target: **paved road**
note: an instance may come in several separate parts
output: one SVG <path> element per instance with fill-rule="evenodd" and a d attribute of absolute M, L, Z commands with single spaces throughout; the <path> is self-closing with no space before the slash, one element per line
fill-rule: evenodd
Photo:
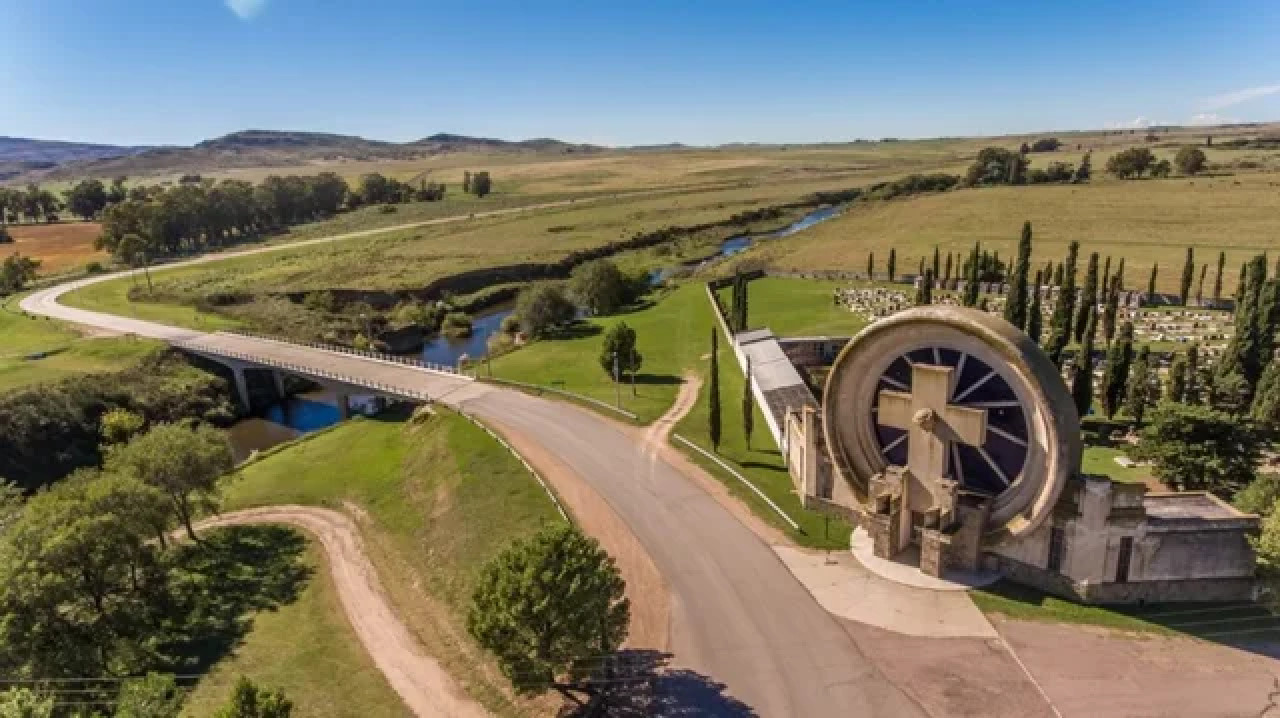
<path fill-rule="evenodd" d="M 466 410 L 501 429 L 518 431 L 564 462 L 581 480 L 592 486 L 630 527 L 668 583 L 672 598 L 671 644 L 676 663 L 726 685 L 725 691 L 763 716 L 918 716 L 924 711 L 884 677 L 841 626 L 797 582 L 771 549 L 694 481 L 646 448 L 642 440 L 584 409 L 446 375 L 305 347 L 226 334 L 210 334 L 62 306 L 57 298 L 69 289 L 112 278 L 108 274 L 36 292 L 21 302 L 24 310 L 97 327 L 173 341 L 190 341 L 341 374 L 367 376 L 378 381 L 426 392 L 443 403 Z"/>

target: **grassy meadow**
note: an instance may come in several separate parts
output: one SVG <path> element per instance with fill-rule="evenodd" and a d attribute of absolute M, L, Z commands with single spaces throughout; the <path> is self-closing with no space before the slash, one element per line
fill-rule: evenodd
<path fill-rule="evenodd" d="M 384 587 L 402 618 L 432 656 L 476 698 L 497 715 L 525 715 L 535 703 L 511 696 L 507 682 L 465 632 L 465 614 L 476 577 L 486 561 L 517 537 L 527 536 L 545 524 L 561 520 L 549 498 L 515 458 L 485 432 L 458 415 L 443 411 L 421 423 L 392 419 L 358 419 L 295 442 L 241 468 L 224 482 L 224 507 L 231 509 L 291 503 L 322 506 L 351 513 L 360 524 L 366 546 Z M 330 633 L 306 644 L 312 649 L 293 654 L 294 664 L 277 669 L 277 680 L 291 695 L 310 692 L 333 696 L 334 705 L 348 714 L 354 705 L 330 672 L 333 655 L 324 647 L 354 644 L 349 634 Z M 242 651 L 214 675 L 232 675 L 241 669 L 239 662 L 270 651 L 286 651 L 301 624 L 261 636 L 262 652 Z M 255 646 L 256 632 L 248 637 L 246 646 Z"/>

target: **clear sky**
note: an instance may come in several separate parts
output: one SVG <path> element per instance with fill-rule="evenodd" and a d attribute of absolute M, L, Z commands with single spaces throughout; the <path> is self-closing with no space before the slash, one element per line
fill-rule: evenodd
<path fill-rule="evenodd" d="M 1280 1 L 1156 2 L 1075 0 L 1068 3 L 904 0 L 877 2 L 599 0 L 571 3 L 490 1 L 432 2 L 401 0 L 0 0 L 0 135 L 139 144 L 186 144 L 245 128 L 330 131 L 401 142 L 442 131 L 516 139 L 545 136 L 603 144 L 842 141 L 857 138 L 940 136 L 1239 120 L 1280 120 Z"/>

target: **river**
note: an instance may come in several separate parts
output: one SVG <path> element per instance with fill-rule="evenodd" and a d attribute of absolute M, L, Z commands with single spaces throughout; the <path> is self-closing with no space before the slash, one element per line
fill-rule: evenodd
<path fill-rule="evenodd" d="M 336 393 L 324 389 L 297 395 L 272 406 L 260 417 L 252 417 L 241 420 L 231 427 L 228 432 L 235 462 L 240 464 L 256 451 L 261 451 L 313 431 L 338 423 L 342 417 Z M 352 402 L 354 406 L 368 397 L 353 397 Z"/>

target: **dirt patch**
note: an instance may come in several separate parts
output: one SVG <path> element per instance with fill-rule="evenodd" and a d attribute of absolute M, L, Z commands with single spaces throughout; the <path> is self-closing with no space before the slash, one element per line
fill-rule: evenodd
<path fill-rule="evenodd" d="M 1095 627 L 1022 621 L 992 615 L 991 620 L 1064 716 L 1114 717 L 1143 716 L 1280 716 L 1280 662 L 1260 650 L 1256 652 L 1187 637 L 1135 636 Z"/>
<path fill-rule="evenodd" d="M 603 498 L 557 457 L 544 449 L 541 445 L 498 421 L 487 419 L 486 423 L 503 435 L 513 448 L 549 482 L 583 531 L 599 541 L 603 548 L 615 559 L 626 584 L 626 593 L 631 602 L 631 622 L 626 646 L 666 650 L 669 646 L 671 601 L 667 587 L 655 564 L 623 520 L 613 510 Z"/>
<path fill-rule="evenodd" d="M 50 224 L 24 225 L 10 225 L 6 228 L 16 242 L 8 244 L 0 244 L 0 260 L 16 252 L 41 260 L 40 274 L 54 274 L 73 269 L 80 269 L 89 261 L 106 261 L 110 255 L 94 248 L 94 244 L 101 232 L 101 225 L 95 222 L 61 222 Z"/>
<path fill-rule="evenodd" d="M 415 715 L 477 717 L 489 715 L 484 709 L 464 693 L 434 658 L 427 655 L 389 603 L 377 574 L 365 551 L 358 528 L 352 519 L 337 511 L 312 507 L 288 505 L 232 512 L 201 522 L 200 528 L 252 523 L 283 523 L 298 527 L 315 536 L 324 549 L 331 574 L 345 613 L 362 644 L 391 686 Z"/>

